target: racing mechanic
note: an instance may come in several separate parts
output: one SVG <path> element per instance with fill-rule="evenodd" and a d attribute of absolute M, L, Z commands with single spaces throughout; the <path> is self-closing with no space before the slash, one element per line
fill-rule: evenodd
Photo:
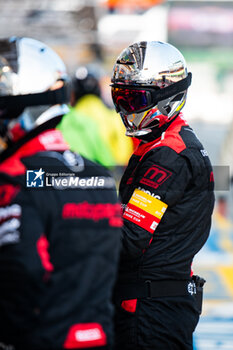
<path fill-rule="evenodd" d="M 113 340 L 113 306 L 111 297 L 116 275 L 120 245 L 120 233 L 122 222 L 121 212 L 112 178 L 102 166 L 97 165 L 70 151 L 56 126 L 67 111 L 68 78 L 64 64 L 54 51 L 41 42 L 30 38 L 15 37 L 0 40 L 0 118 L 1 122 L 0 193 L 0 349 L 17 350 L 111 349 Z M 72 188 L 66 187 L 67 180 L 73 176 Z M 53 180 L 58 173 L 58 181 Z"/>
<path fill-rule="evenodd" d="M 140 143 L 131 158 L 121 180 L 119 192 L 122 199 L 124 224 L 122 239 L 122 250 L 118 277 L 114 298 L 116 306 L 116 349 L 126 350 L 192 350 L 192 334 L 198 322 L 201 306 L 202 288 L 205 281 L 198 276 L 192 276 L 191 265 L 195 255 L 205 243 L 209 234 L 214 203 L 214 187 L 212 167 L 207 153 L 191 128 L 180 113 L 185 103 L 188 88 L 191 83 L 191 73 L 188 73 L 183 55 L 173 46 L 167 43 L 152 41 L 150 42 L 139 42 L 129 46 L 117 57 L 112 76 L 112 96 L 116 109 L 119 113 L 126 128 L 126 135 L 139 139 Z"/>

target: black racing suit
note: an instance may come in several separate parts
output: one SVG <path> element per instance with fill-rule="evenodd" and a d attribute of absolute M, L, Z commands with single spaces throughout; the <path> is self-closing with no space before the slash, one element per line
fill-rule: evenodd
<path fill-rule="evenodd" d="M 113 308 L 111 297 L 117 269 L 120 248 L 121 212 L 114 186 L 108 172 L 103 167 L 93 163 L 70 151 L 60 132 L 54 128 L 61 118 L 57 117 L 35 129 L 1 155 L 0 174 L 0 276 L 1 283 L 0 294 L 0 348 L 16 350 L 50 350 L 91 348 L 92 349 L 110 349 L 113 341 Z M 66 186 L 66 177 L 71 175 L 82 180 L 78 188 L 78 183 L 72 182 L 72 189 Z M 62 187 L 57 183 L 52 185 L 54 178 L 63 179 Z M 101 178 L 100 187 L 95 183 Z M 85 182 L 89 179 L 89 185 Z"/>
<path fill-rule="evenodd" d="M 214 203 L 214 196 L 213 189 L 214 185 L 212 168 L 207 153 L 193 131 L 183 119 L 180 114 L 164 128 L 164 132 L 156 140 L 146 143 L 141 142 L 131 158 L 120 183 L 120 194 L 124 210 L 124 225 L 122 241 L 123 245 L 116 291 L 115 301 L 117 309 L 116 314 L 116 349 L 171 350 L 192 349 L 192 334 L 198 321 L 199 316 L 193 292 L 189 289 L 191 280 L 191 266 L 193 258 L 205 243 L 209 234 Z M 154 286 L 152 295 L 145 293 L 149 284 Z M 152 202 L 155 206 L 155 212 L 148 203 Z M 158 208 L 159 214 L 154 214 Z"/>

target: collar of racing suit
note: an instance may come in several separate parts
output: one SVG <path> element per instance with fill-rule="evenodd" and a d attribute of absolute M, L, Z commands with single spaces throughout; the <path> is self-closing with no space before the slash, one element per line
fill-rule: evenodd
<path fill-rule="evenodd" d="M 165 125 L 159 129 L 159 133 L 149 142 L 145 143 L 146 142 L 141 141 L 138 146 L 134 151 L 134 155 L 141 156 L 140 160 L 146 153 L 157 145 L 161 145 L 161 143 L 164 143 L 165 132 L 174 132 L 179 133 L 181 127 L 185 125 L 188 126 L 187 121 L 183 118 L 183 114 L 181 112 L 180 114 L 176 116 L 173 120 Z M 178 147 L 178 148 L 183 147 L 183 142 L 181 142 L 181 143 Z"/>
<path fill-rule="evenodd" d="M 64 115 L 59 115 L 52 118 L 50 119 L 44 123 L 33 129 L 25 135 L 25 136 L 14 143 L 9 143 L 8 148 L 1 153 L 0 156 L 0 163 L 1 163 L 5 160 L 10 157 L 16 152 L 24 145 L 45 131 L 50 129 L 54 129 L 61 120 L 63 116 Z"/>

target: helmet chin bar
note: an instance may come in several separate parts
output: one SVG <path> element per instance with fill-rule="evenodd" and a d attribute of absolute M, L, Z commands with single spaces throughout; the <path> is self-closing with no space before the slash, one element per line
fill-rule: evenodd
<path fill-rule="evenodd" d="M 152 129 L 137 130 L 133 131 L 133 130 L 126 129 L 126 131 L 125 135 L 128 136 L 132 137 L 143 136 L 148 134 L 152 132 Z"/>
<path fill-rule="evenodd" d="M 139 114 L 135 114 L 134 120 L 130 120 L 130 119 L 132 115 L 125 115 L 122 113 L 120 113 L 121 118 L 126 128 L 126 136 L 136 137 L 138 136 L 142 136 L 151 133 L 153 128 L 159 128 L 160 126 L 161 112 L 154 106 L 155 107 L 147 111 Z M 167 116 L 163 116 L 163 118 L 167 118 Z M 146 120 L 148 116 L 149 120 Z M 153 117 L 152 119 L 150 118 Z"/>
<path fill-rule="evenodd" d="M 142 129 L 134 129 L 130 126 L 125 123 L 126 131 L 126 136 L 136 137 L 140 137 L 148 134 L 152 132 L 152 129 L 157 128 L 159 128 L 160 120 L 161 119 L 157 118 L 153 120 L 153 122 L 157 121 L 157 124 L 151 125 Z"/>

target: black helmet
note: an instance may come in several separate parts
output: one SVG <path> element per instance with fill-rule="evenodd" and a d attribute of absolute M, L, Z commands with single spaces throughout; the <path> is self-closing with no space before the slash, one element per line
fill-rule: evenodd
<path fill-rule="evenodd" d="M 99 80 L 96 73 L 88 67 L 86 66 L 79 66 L 76 71 L 74 77 L 72 80 L 72 86 L 75 96 L 75 100 L 78 101 L 81 97 L 86 95 L 91 94 L 98 96 L 100 96 L 101 92 L 100 87 Z"/>

